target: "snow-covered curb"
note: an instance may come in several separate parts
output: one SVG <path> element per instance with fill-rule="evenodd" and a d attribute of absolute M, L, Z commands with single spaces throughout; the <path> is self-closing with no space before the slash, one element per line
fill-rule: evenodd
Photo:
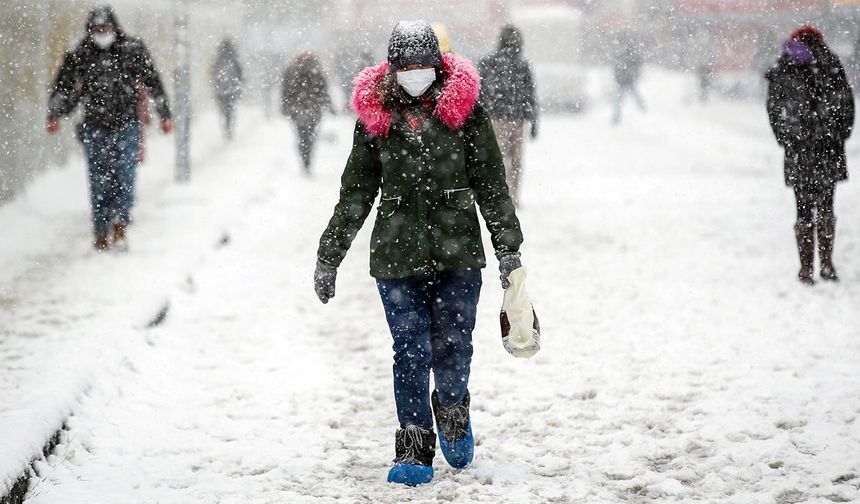
<path fill-rule="evenodd" d="M 225 243 L 226 231 L 266 190 L 271 173 L 289 162 L 280 145 L 291 135 L 285 123 L 266 123 L 255 116 L 245 132 L 240 128 L 239 139 L 278 135 L 279 141 L 270 140 L 269 162 L 237 177 L 237 167 L 243 165 L 245 153 L 221 144 L 217 121 L 211 114 L 202 116 L 194 150 L 194 174 L 190 185 L 175 185 L 172 181 L 172 139 L 152 136 L 148 141 L 148 162 L 141 166 L 136 221 L 130 232 L 132 251 L 125 255 L 89 253 L 89 228 L 84 164 L 79 158 L 64 168 L 48 172 L 34 182 L 21 197 L 0 208 L 0 223 L 9 224 L 11 243 L 0 254 L 0 352 L 0 363 L 6 364 L 0 377 L 0 504 L 22 503 L 35 462 L 45 457 L 59 441 L 59 435 L 90 386 L 97 370 L 121 364 L 126 343 L 166 313 L 167 295 L 191 281 L 190 273 Z"/>

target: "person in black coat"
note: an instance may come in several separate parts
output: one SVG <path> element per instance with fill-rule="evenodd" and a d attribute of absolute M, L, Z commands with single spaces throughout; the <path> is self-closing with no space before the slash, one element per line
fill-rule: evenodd
<path fill-rule="evenodd" d="M 834 281 L 838 279 L 832 260 L 835 227 L 834 204 L 835 184 L 848 178 L 845 148 L 845 141 L 851 136 L 854 120 L 854 98 L 846 74 L 837 56 L 830 51 L 819 31 L 808 25 L 797 30 L 783 46 L 783 53 L 775 67 L 767 72 L 766 77 L 769 84 L 767 107 L 770 122 L 777 141 L 785 150 L 784 174 L 786 184 L 793 188 L 796 196 L 797 216 L 795 231 L 801 266 L 798 278 L 806 284 L 814 283 L 813 278 L 816 229 L 817 235 L 821 279 Z"/>
<path fill-rule="evenodd" d="M 536 139 L 538 132 L 538 108 L 532 71 L 527 61 L 522 58 L 522 37 L 520 32 L 514 25 L 506 25 L 501 28 L 498 49 L 480 61 L 479 70 L 481 77 L 481 102 L 492 120 L 506 168 L 509 191 L 515 205 L 519 205 L 519 192 L 522 173 L 522 152 L 524 129 L 524 123 L 531 122 L 531 137 Z"/>
<path fill-rule="evenodd" d="M 235 110 L 235 106 L 241 95 L 243 80 L 243 70 L 238 58 L 237 50 L 231 40 L 225 38 L 219 46 L 217 55 L 212 68 L 212 83 L 216 100 L 224 120 L 225 135 L 228 140 L 232 139 Z"/>
<path fill-rule="evenodd" d="M 140 145 L 141 131 L 138 109 L 141 93 L 145 91 L 155 102 L 156 108 L 162 120 L 161 127 L 166 134 L 172 130 L 172 122 L 167 97 L 149 52 L 143 42 L 126 35 L 121 28 L 111 7 L 105 6 L 91 10 L 87 20 L 85 37 L 75 49 L 67 53 L 51 89 L 48 107 L 47 129 L 51 134 L 60 130 L 59 118 L 69 115 L 79 104 L 83 109 L 83 120 L 77 131 L 88 161 L 93 225 L 95 236 L 94 245 L 97 250 L 106 250 L 113 246 L 126 247 L 126 227 L 130 222 L 134 196 L 134 185 Z M 112 226 L 113 237 L 108 237 Z"/>

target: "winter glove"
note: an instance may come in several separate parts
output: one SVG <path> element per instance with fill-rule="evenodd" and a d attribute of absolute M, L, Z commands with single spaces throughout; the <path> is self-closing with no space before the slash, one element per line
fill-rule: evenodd
<path fill-rule="evenodd" d="M 499 261 L 500 278 L 503 289 L 507 289 L 510 284 L 508 278 L 511 272 L 521 267 L 522 267 L 520 256 L 521 258 L 520 252 L 502 252 L 496 254 Z"/>
<path fill-rule="evenodd" d="M 337 268 L 333 266 L 318 260 L 316 265 L 316 269 L 314 275 L 314 285 L 315 291 L 318 297 L 323 304 L 327 304 L 328 301 L 335 296 L 335 287 Z"/>
<path fill-rule="evenodd" d="M 536 122 L 532 122 L 531 125 L 530 135 L 532 139 L 536 139 L 538 136 L 538 126 Z"/>

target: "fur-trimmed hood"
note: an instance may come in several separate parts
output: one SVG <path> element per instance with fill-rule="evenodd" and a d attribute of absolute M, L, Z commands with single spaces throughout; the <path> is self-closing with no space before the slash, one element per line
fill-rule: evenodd
<path fill-rule="evenodd" d="M 441 120 L 449 129 L 460 129 L 472 114 L 480 94 L 480 78 L 476 69 L 467 59 L 446 53 L 442 58 L 442 70 L 446 77 L 440 92 L 433 115 Z M 378 88 L 379 83 L 390 70 L 387 61 L 379 65 L 365 69 L 354 80 L 355 87 L 352 96 L 352 106 L 359 119 L 372 137 L 384 137 L 388 135 L 391 125 L 393 113 L 384 107 Z"/>

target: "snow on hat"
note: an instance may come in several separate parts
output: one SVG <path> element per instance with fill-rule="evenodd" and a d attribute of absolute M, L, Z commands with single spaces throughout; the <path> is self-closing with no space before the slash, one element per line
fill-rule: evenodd
<path fill-rule="evenodd" d="M 810 48 L 804 43 L 793 39 L 789 39 L 783 45 L 783 53 L 790 57 L 795 62 L 799 64 L 808 64 L 812 62 L 814 58 L 814 56 Z"/>
<path fill-rule="evenodd" d="M 95 8 L 89 13 L 87 24 L 87 29 L 90 30 L 97 27 L 111 26 L 117 29 L 117 21 L 112 7 L 106 5 Z"/>
<path fill-rule="evenodd" d="M 823 36 L 821 32 L 813 26 L 809 25 L 804 25 L 799 28 L 793 32 L 790 38 L 795 41 L 806 42 L 812 39 L 819 41 L 823 41 Z"/>
<path fill-rule="evenodd" d="M 422 20 L 417 21 L 401 21 L 396 24 L 391 35 L 388 48 L 388 63 L 395 70 L 405 68 L 411 65 L 417 65 L 438 67 L 443 63 L 438 39 L 430 24 Z"/>

